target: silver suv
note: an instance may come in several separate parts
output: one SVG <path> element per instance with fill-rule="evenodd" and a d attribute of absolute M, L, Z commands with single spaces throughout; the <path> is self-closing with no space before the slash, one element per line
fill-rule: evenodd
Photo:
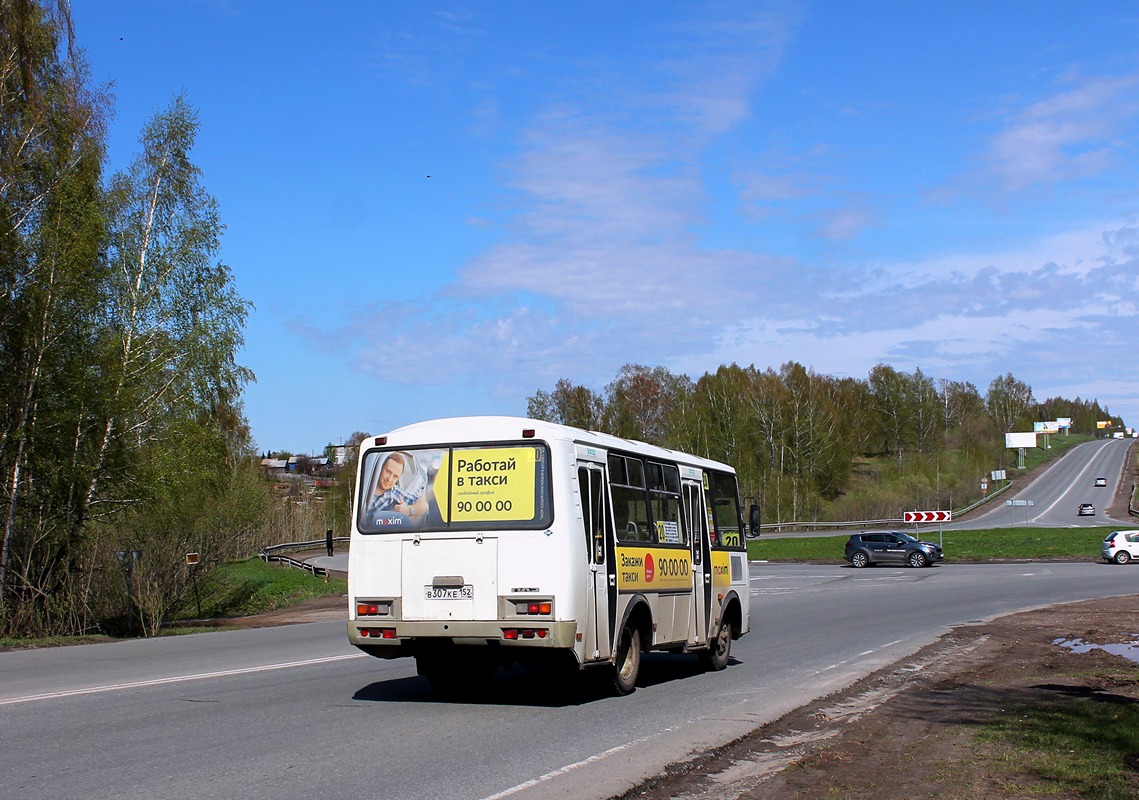
<path fill-rule="evenodd" d="M 916 568 L 924 567 L 943 559 L 942 547 L 935 543 L 919 540 L 908 534 L 898 531 L 852 534 L 845 545 L 844 559 L 857 569 L 871 564 L 886 563 L 906 564 Z"/>

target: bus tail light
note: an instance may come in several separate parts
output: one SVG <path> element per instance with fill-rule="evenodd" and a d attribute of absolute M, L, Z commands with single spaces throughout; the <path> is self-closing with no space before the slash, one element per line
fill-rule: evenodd
<path fill-rule="evenodd" d="M 392 605 L 390 601 L 383 602 L 377 601 L 358 601 L 356 605 L 356 617 L 386 615 L 390 614 Z"/>
<path fill-rule="evenodd" d="M 552 601 L 546 600 L 540 600 L 538 601 L 520 601 L 516 603 L 516 613 L 520 615 L 548 615 L 552 614 Z"/>
<path fill-rule="evenodd" d="M 362 638 L 372 638 L 393 639 L 397 638 L 396 629 L 392 628 L 360 628 L 359 632 Z"/>
<path fill-rule="evenodd" d="M 548 630 L 543 628 L 537 629 L 528 629 L 508 628 L 503 630 L 503 638 L 507 640 L 530 639 L 538 638 L 539 639 L 545 639 L 548 635 Z"/>

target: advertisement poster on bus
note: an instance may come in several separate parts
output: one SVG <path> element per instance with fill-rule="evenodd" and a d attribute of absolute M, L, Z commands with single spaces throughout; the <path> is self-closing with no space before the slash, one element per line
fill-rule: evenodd
<path fill-rule="evenodd" d="M 358 514 L 358 527 L 365 532 L 395 531 L 401 529 L 446 529 L 452 526 L 499 528 L 541 523 L 549 514 L 548 486 L 549 474 L 545 448 L 538 446 L 488 446 L 484 447 L 441 448 L 368 452 L 361 467 L 361 499 Z"/>

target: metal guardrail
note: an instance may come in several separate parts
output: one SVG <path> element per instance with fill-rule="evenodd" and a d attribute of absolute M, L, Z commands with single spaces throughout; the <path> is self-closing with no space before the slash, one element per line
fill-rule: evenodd
<path fill-rule="evenodd" d="M 790 529 L 803 530 L 845 528 L 896 527 L 912 524 L 905 522 L 904 518 L 885 518 L 887 519 L 864 520 L 842 522 L 836 521 L 787 522 L 769 524 L 760 526 L 760 535 L 765 531 L 776 532 L 783 532 Z M 1011 482 L 1006 484 L 980 500 L 961 509 L 952 511 L 953 518 L 966 514 L 991 501 L 1013 486 Z M 1139 510 L 1132 512 L 1139 514 Z"/>
<path fill-rule="evenodd" d="M 954 516 L 966 514 L 991 501 L 1001 494 L 1010 489 L 1013 485 L 1010 481 L 1003 486 L 996 490 L 991 494 L 984 497 L 980 500 L 960 510 L 953 510 Z"/>
<path fill-rule="evenodd" d="M 791 529 L 799 530 L 828 529 L 847 527 L 891 527 L 894 523 L 903 524 L 903 519 L 880 519 L 878 520 L 866 520 L 842 522 L 834 521 L 789 522 L 760 525 L 760 533 L 767 532 L 784 532 Z"/>
<path fill-rule="evenodd" d="M 303 561 L 281 553 L 286 550 L 295 551 L 322 548 L 327 547 L 327 539 L 323 539 L 301 542 L 294 542 L 268 546 L 262 549 L 259 554 L 260 559 L 268 563 L 270 562 L 281 563 L 310 572 L 315 576 L 322 577 L 326 576 L 328 572 L 326 568 Z M 335 537 L 333 541 L 334 546 L 339 543 L 344 545 L 351 540 L 347 537 Z"/>

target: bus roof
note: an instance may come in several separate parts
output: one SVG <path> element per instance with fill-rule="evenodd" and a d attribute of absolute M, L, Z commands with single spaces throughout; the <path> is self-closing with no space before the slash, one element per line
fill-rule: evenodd
<path fill-rule="evenodd" d="M 568 440 L 608 450 L 613 449 L 734 473 L 732 466 L 714 460 L 604 433 L 528 418 L 509 416 L 464 416 L 423 421 L 396 428 L 386 434 L 388 447 L 409 447 L 417 445 L 429 445 L 522 439 L 524 430 L 534 430 L 534 438 L 545 440 Z M 370 437 L 361 443 L 364 449 L 372 447 L 375 437 Z"/>

